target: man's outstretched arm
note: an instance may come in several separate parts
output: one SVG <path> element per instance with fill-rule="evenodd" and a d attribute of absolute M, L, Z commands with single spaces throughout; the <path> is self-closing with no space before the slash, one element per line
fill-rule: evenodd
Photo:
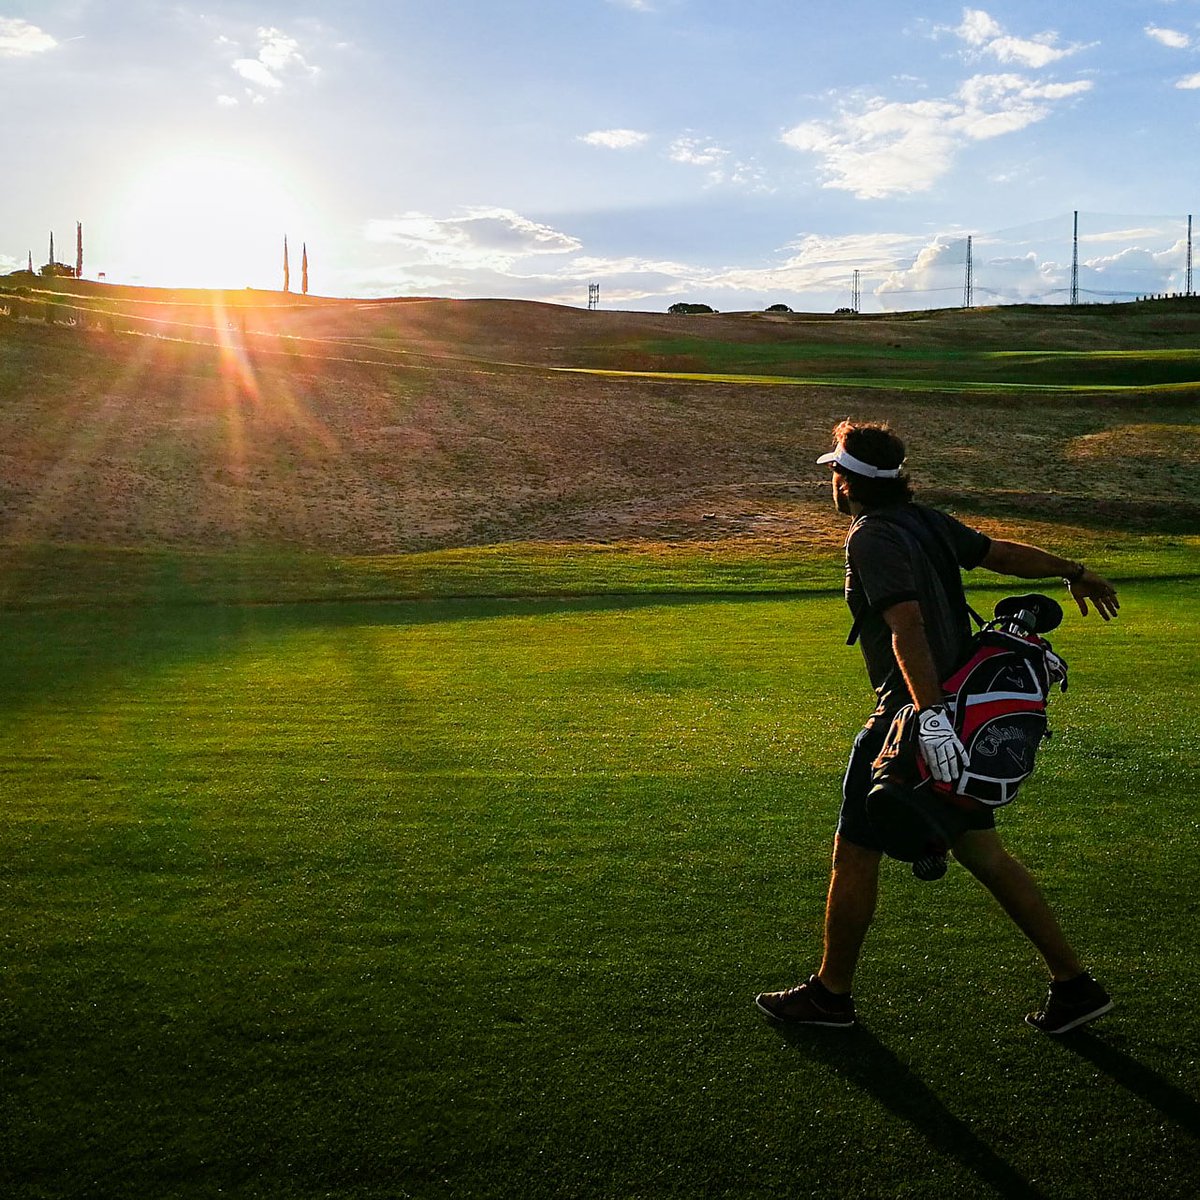
<path fill-rule="evenodd" d="M 1083 616 L 1088 614 L 1087 600 L 1091 600 L 1098 614 L 1106 621 L 1116 616 L 1120 607 L 1115 588 L 1109 581 L 1089 570 L 1082 563 L 1067 559 L 1032 545 L 996 539 L 992 541 L 981 565 L 987 569 L 1000 574 L 1026 579 L 1044 578 L 1058 576 L 1064 579 Z"/>

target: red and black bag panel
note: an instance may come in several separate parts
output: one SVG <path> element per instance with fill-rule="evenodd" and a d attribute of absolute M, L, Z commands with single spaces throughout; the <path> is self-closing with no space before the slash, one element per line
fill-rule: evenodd
<path fill-rule="evenodd" d="M 955 729 L 968 754 L 969 766 L 954 788 L 934 782 L 934 789 L 944 794 L 968 797 L 992 808 L 1011 803 L 1024 780 L 1032 773 L 1039 747 L 1048 734 L 1046 712 L 1049 684 L 1045 661 L 1046 644 L 1036 637 L 1025 638 L 1009 634 L 981 633 L 975 653 L 946 683 Z"/>

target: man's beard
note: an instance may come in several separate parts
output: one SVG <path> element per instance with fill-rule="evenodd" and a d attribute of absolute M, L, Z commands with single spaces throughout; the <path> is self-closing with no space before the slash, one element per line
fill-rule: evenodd
<path fill-rule="evenodd" d="M 838 512 L 847 515 L 851 515 L 850 500 L 848 496 L 840 487 L 835 493 L 835 505 Z"/>

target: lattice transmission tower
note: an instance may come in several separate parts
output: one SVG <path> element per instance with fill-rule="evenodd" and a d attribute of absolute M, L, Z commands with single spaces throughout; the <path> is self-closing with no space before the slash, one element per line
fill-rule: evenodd
<path fill-rule="evenodd" d="M 1070 304 L 1075 307 L 1079 302 L 1078 253 L 1078 213 L 1077 209 L 1074 213 L 1073 242 L 1072 269 L 1070 295 Z"/>
<path fill-rule="evenodd" d="M 966 248 L 964 292 L 963 308 L 971 308 L 973 304 L 973 271 L 972 248 L 972 236 L 968 234 Z"/>
<path fill-rule="evenodd" d="M 600 283 L 589 283 L 588 304 L 588 310 L 593 311 L 598 309 L 600 301 Z"/>
<path fill-rule="evenodd" d="M 856 268 L 853 272 L 851 306 L 853 312 L 857 314 L 860 312 L 861 300 L 860 275 L 860 270 Z"/>
<path fill-rule="evenodd" d="M 1185 293 L 1187 297 L 1191 297 L 1193 293 L 1192 250 L 1192 217 L 1190 213 L 1187 218 L 1186 267 L 1186 276 Z"/>

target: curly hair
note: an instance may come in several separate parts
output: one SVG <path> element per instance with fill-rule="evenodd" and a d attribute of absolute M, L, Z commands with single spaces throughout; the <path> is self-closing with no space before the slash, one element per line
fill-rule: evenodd
<path fill-rule="evenodd" d="M 887 423 L 862 422 L 846 419 L 832 430 L 835 443 L 863 462 L 885 469 L 902 468 L 906 455 L 905 444 Z M 864 477 L 834 464 L 834 468 L 845 480 L 850 499 L 867 509 L 907 502 L 913 499 L 913 490 L 906 475 L 886 479 Z"/>

